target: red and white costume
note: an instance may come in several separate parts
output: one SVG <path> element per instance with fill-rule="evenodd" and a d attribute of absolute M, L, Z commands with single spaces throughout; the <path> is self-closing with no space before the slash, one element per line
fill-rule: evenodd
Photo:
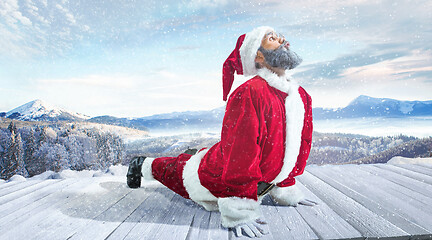
<path fill-rule="evenodd" d="M 201 205 L 208 210 L 217 210 L 221 211 L 223 227 L 231 227 L 256 219 L 260 216 L 259 208 L 260 202 L 257 198 L 257 185 L 259 181 L 277 184 L 271 193 L 274 198 L 285 198 L 284 201 L 296 203 L 301 196 L 296 188 L 292 187 L 295 183 L 295 177 L 303 173 L 310 150 L 312 138 L 312 112 L 311 99 L 307 92 L 293 81 L 277 75 L 266 68 L 257 70 L 254 63 L 256 52 L 259 47 L 264 34 L 273 29 L 266 27 L 262 27 L 240 37 L 236 48 L 224 64 L 224 99 L 231 88 L 233 69 L 240 73 L 257 75 L 240 86 L 229 97 L 226 108 L 221 135 L 221 141 L 210 148 L 202 150 L 195 155 L 182 154 L 177 157 L 147 158 L 144 163 L 142 172 L 145 179 L 155 179 L 182 196 L 190 199 Z"/>

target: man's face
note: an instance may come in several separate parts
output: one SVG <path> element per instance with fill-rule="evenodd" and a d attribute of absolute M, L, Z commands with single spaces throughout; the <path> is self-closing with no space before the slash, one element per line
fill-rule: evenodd
<path fill-rule="evenodd" d="M 282 34 L 278 34 L 272 31 L 266 34 L 262 40 L 261 45 L 264 49 L 270 50 L 274 50 L 280 47 L 281 44 L 287 44 L 283 35 Z M 289 44 L 285 46 L 284 47 L 288 48 Z"/>
<path fill-rule="evenodd" d="M 259 50 L 262 54 L 264 58 L 266 63 L 273 68 L 277 68 L 285 70 L 288 69 L 292 69 L 299 65 L 303 60 L 295 53 L 289 49 L 289 44 L 282 35 L 274 32 L 269 32 L 263 37 L 262 41 L 261 46 Z"/>

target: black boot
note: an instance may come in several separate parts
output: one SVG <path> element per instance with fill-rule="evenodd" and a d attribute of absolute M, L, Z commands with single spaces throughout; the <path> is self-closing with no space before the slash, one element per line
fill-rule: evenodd
<path fill-rule="evenodd" d="M 130 188 L 139 188 L 141 184 L 142 171 L 141 173 L 143 163 L 146 158 L 147 157 L 134 157 L 130 162 L 127 174 L 127 183 Z"/>
<path fill-rule="evenodd" d="M 188 149 L 183 153 L 187 154 L 194 155 L 196 154 L 198 150 L 193 148 L 194 149 L 190 149 L 188 146 Z"/>

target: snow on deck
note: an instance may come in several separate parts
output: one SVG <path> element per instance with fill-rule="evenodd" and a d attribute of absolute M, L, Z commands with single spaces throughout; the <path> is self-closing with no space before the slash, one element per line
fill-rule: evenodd
<path fill-rule="evenodd" d="M 156 182 L 147 182 L 139 189 L 129 189 L 126 185 L 124 176 L 102 176 L 59 179 L 16 181 L 0 184 L 0 239 L 166 239 L 236 239 L 232 231 L 222 228 L 220 224 L 220 214 L 216 212 L 208 212 L 191 201 L 182 198 Z M 394 239 L 432 239 L 432 164 L 424 163 L 415 164 L 394 164 L 309 166 L 303 175 L 297 178 L 299 185 L 309 199 L 316 201 L 320 204 L 313 207 L 302 206 L 294 207 L 277 206 L 268 196 L 264 200 L 261 208 L 270 233 L 260 239 L 363 239 L 367 238 Z"/>

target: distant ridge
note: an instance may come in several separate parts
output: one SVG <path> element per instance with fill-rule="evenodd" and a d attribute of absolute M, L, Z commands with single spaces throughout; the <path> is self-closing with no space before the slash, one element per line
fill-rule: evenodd
<path fill-rule="evenodd" d="M 334 109 L 318 108 L 314 108 L 313 111 L 314 119 L 328 119 L 349 118 L 372 117 L 402 117 L 425 116 L 432 116 L 432 101 L 403 101 L 386 98 L 375 98 L 363 95 L 361 95 L 348 104 L 346 107 Z"/>
<path fill-rule="evenodd" d="M 167 130 L 172 131 L 193 129 L 200 130 L 220 130 L 225 111 L 225 107 L 220 107 L 212 110 L 202 111 L 189 111 L 160 114 L 139 118 L 119 118 L 112 116 L 100 116 L 91 118 L 82 114 L 75 113 L 54 107 L 40 100 L 35 100 L 12 110 L 6 113 L 0 113 L 0 117 L 4 117 L 26 121 L 87 121 L 97 123 L 128 127 L 143 130 Z M 333 109 L 323 108 L 313 108 L 314 120 L 351 118 L 374 117 L 390 117 L 395 118 L 432 116 L 432 101 L 403 101 L 386 98 L 377 98 L 361 95 L 349 103 L 346 107 Z"/>

